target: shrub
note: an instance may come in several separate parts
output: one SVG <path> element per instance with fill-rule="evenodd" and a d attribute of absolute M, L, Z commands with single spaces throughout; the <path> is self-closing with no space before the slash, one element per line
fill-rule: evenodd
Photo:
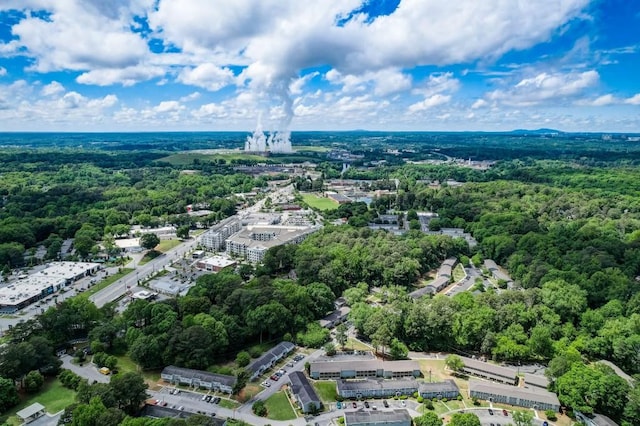
<path fill-rule="evenodd" d="M 244 351 L 242 351 L 237 354 L 236 359 L 236 363 L 239 367 L 243 367 L 247 366 L 250 362 L 251 360 L 251 356 L 248 352 Z"/>
<path fill-rule="evenodd" d="M 480 405 L 480 401 L 476 398 L 474 398 L 476 397 L 472 398 L 472 401 L 474 406 L 478 406 Z"/>
<path fill-rule="evenodd" d="M 413 393 L 413 397 L 416 398 L 418 398 L 419 394 L 417 391 Z"/>
<path fill-rule="evenodd" d="M 442 401 L 444 403 L 448 402 L 448 398 L 443 398 Z"/>
<path fill-rule="evenodd" d="M 462 401 L 463 399 L 462 395 L 459 395 L 455 398 L 459 401 Z"/>
<path fill-rule="evenodd" d="M 424 402 L 424 398 L 422 396 L 418 395 L 417 400 L 418 403 L 422 403 Z"/>
<path fill-rule="evenodd" d="M 408 399 L 408 396 L 406 395 L 402 395 L 398 398 L 401 400 L 405 400 Z"/>
<path fill-rule="evenodd" d="M 267 409 L 264 403 L 265 402 L 261 400 L 257 400 L 252 406 L 252 411 L 258 416 L 265 417 L 267 414 Z"/>
<path fill-rule="evenodd" d="M 83 379 L 75 373 L 69 370 L 64 369 L 59 373 L 58 377 L 63 386 L 70 389 L 77 390 L 80 383 Z"/>
<path fill-rule="evenodd" d="M 547 410 L 546 409 L 545 414 L 548 420 L 552 421 L 556 421 L 557 419 L 557 415 L 555 411 L 551 410 Z"/>
<path fill-rule="evenodd" d="M 250 349 L 249 347 L 248 353 L 250 354 L 251 358 L 257 358 L 261 356 L 262 354 L 262 352 L 260 348 L 258 347 L 251 347 Z"/>
<path fill-rule="evenodd" d="M 425 401 L 424 399 L 424 407 L 429 410 L 433 410 L 434 408 L 433 402 L 430 400 L 426 399 Z"/>

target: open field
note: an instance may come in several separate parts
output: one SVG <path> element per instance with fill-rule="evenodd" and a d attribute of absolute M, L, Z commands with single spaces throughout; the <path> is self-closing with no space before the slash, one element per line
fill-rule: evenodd
<path fill-rule="evenodd" d="M 331 403 L 336 401 L 337 394 L 336 389 L 336 382 L 332 380 L 324 381 L 319 380 L 312 382 L 315 389 L 318 395 L 322 401 L 326 404 Z"/>
<path fill-rule="evenodd" d="M 224 160 L 225 162 L 229 162 L 235 159 L 252 160 L 260 162 L 266 162 L 267 158 L 259 155 L 251 154 L 246 154 L 240 151 L 236 152 L 232 152 L 209 154 L 194 152 L 179 153 L 170 155 L 156 160 L 159 162 L 167 162 L 175 166 L 188 166 L 193 164 L 196 159 L 202 162 L 210 162 L 216 160 Z"/>
<path fill-rule="evenodd" d="M 30 405 L 37 402 L 43 405 L 48 413 L 54 414 L 62 410 L 75 401 L 75 391 L 63 387 L 59 380 L 55 379 L 46 381 L 41 391 L 24 399 L 21 403 L 4 414 L 0 419 L 0 424 L 20 425 L 21 423 L 16 415 L 17 412 Z"/>
<path fill-rule="evenodd" d="M 463 279 L 466 275 L 464 268 L 459 262 L 454 269 L 452 275 L 453 273 L 453 282 L 457 282 Z"/>
<path fill-rule="evenodd" d="M 346 343 L 345 345 L 345 349 L 350 350 L 355 350 L 370 351 L 374 349 L 372 347 L 367 345 L 360 341 L 352 338 L 348 338 Z"/>
<path fill-rule="evenodd" d="M 311 207 L 320 210 L 333 210 L 338 208 L 339 204 L 336 202 L 328 198 L 318 196 L 315 194 L 307 193 L 302 195 L 303 201 Z"/>
<path fill-rule="evenodd" d="M 154 249 L 163 253 L 164 253 L 173 248 L 181 244 L 182 242 L 181 240 L 177 239 L 171 239 L 167 240 L 162 240 L 161 239 L 160 244 Z"/>
<path fill-rule="evenodd" d="M 330 147 L 320 146 L 316 146 L 303 145 L 299 146 L 293 146 L 292 149 L 296 152 L 319 152 L 319 153 L 332 151 Z"/>
<path fill-rule="evenodd" d="M 291 420 L 296 418 L 296 415 L 291 405 L 285 392 L 283 391 L 279 391 L 271 396 L 264 402 L 268 412 L 267 417 L 273 420 Z"/>

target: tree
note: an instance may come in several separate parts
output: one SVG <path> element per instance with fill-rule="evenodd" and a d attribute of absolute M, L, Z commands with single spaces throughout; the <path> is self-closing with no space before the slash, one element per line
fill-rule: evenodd
<path fill-rule="evenodd" d="M 252 408 L 253 413 L 258 416 L 265 417 L 267 416 L 267 409 L 263 400 L 257 400 L 257 401 L 253 403 Z"/>
<path fill-rule="evenodd" d="M 3 413 L 13 406 L 17 405 L 20 401 L 16 387 L 13 380 L 0 377 L 0 413 Z"/>
<path fill-rule="evenodd" d="M 534 416 L 533 411 L 515 411 L 512 413 L 515 426 L 531 426 Z"/>
<path fill-rule="evenodd" d="M 478 416 L 472 413 L 454 413 L 451 417 L 451 421 L 447 424 L 450 426 L 481 426 L 480 420 Z"/>
<path fill-rule="evenodd" d="M 107 412 L 107 409 L 102 402 L 99 397 L 95 397 L 87 404 L 80 404 L 73 410 L 71 426 L 100 426 L 99 420 L 101 415 Z"/>
<path fill-rule="evenodd" d="M 140 245 L 144 248 L 148 250 L 151 250 L 155 248 L 160 242 L 160 240 L 158 236 L 152 233 L 144 233 L 140 238 Z"/>
<path fill-rule="evenodd" d="M 251 358 L 249 353 L 245 351 L 241 351 L 237 354 L 236 359 L 236 363 L 239 367 L 243 367 L 247 366 L 250 362 Z"/>
<path fill-rule="evenodd" d="M 133 343 L 130 347 L 129 352 L 131 359 L 141 366 L 144 369 L 160 368 L 163 364 L 162 359 L 162 353 L 163 351 L 156 337 L 151 335 L 140 335 Z"/>
<path fill-rule="evenodd" d="M 176 233 L 177 238 L 184 239 L 188 239 L 189 237 L 190 226 L 188 225 L 184 225 L 177 228 Z"/>
<path fill-rule="evenodd" d="M 464 367 L 464 363 L 460 357 L 452 354 L 453 355 L 448 355 L 445 359 L 445 364 L 447 368 L 455 372 L 457 372 L 461 371 Z"/>
<path fill-rule="evenodd" d="M 341 347 L 343 349 L 348 339 L 347 333 L 348 329 L 346 325 L 342 323 L 337 326 L 336 331 L 336 340 Z"/>
<path fill-rule="evenodd" d="M 327 356 L 332 356 L 336 355 L 336 349 L 335 345 L 331 342 L 327 342 L 323 347 L 324 350 Z"/>
<path fill-rule="evenodd" d="M 24 384 L 25 390 L 29 393 L 35 393 L 41 389 L 44 383 L 44 379 L 41 373 L 37 370 L 33 370 L 26 375 L 24 379 Z"/>
<path fill-rule="evenodd" d="M 141 405 L 148 396 L 146 392 L 148 386 L 140 374 L 133 372 L 126 372 L 128 373 L 119 374 L 112 377 L 110 383 L 116 398 L 117 407 L 121 409 L 126 413 L 132 415 L 137 413 Z"/>
<path fill-rule="evenodd" d="M 406 359 L 408 354 L 408 349 L 406 345 L 397 338 L 393 338 L 389 346 L 390 350 L 390 354 L 391 358 L 395 360 Z"/>
<path fill-rule="evenodd" d="M 111 385 L 106 383 L 97 383 L 89 384 L 88 382 L 83 380 L 77 387 L 77 393 L 76 397 L 78 401 L 83 404 L 89 404 L 92 399 L 97 397 L 107 408 L 115 407 L 117 403 L 115 394 Z"/>
<path fill-rule="evenodd" d="M 427 412 L 421 416 L 414 418 L 414 422 L 415 426 L 442 426 L 443 422 L 441 418 L 434 412 Z"/>
<path fill-rule="evenodd" d="M 232 392 L 235 395 L 239 394 L 239 393 L 246 385 L 250 377 L 250 373 L 246 370 L 243 367 L 236 372 L 236 382 L 233 387 Z"/>

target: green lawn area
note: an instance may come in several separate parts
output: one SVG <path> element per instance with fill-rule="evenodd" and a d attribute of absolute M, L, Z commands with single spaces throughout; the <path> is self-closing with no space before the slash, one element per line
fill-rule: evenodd
<path fill-rule="evenodd" d="M 306 146 L 293 146 L 292 149 L 297 152 L 328 152 L 332 149 L 330 147 L 318 146 L 308 146 L 304 145 Z"/>
<path fill-rule="evenodd" d="M 107 287 L 114 282 L 131 272 L 134 269 L 128 268 L 123 268 L 120 272 L 113 275 L 107 277 L 98 283 L 94 285 L 88 290 L 76 296 L 77 297 L 87 298 L 92 295 L 101 290 Z"/>
<path fill-rule="evenodd" d="M 216 153 L 207 154 L 193 152 L 179 153 L 164 157 L 155 161 L 170 163 L 175 166 L 187 166 L 192 165 L 195 159 L 202 161 L 210 161 L 222 159 L 228 162 L 234 159 L 245 159 L 254 160 L 260 162 L 267 162 L 266 158 L 262 156 L 253 154 L 247 154 L 240 151 L 236 152 Z"/>
<path fill-rule="evenodd" d="M 373 350 L 371 347 L 359 341 L 352 338 L 348 338 L 345 347 L 346 350 L 356 350 L 369 351 Z"/>
<path fill-rule="evenodd" d="M 328 403 L 335 402 L 337 397 L 336 386 L 336 381 L 316 381 L 312 383 L 316 390 L 318 395 L 323 402 Z"/>
<path fill-rule="evenodd" d="M 339 205 L 337 202 L 325 197 L 321 197 L 315 194 L 307 193 L 302 194 L 303 200 L 307 204 L 312 208 L 320 210 L 332 210 L 337 209 Z"/>
<path fill-rule="evenodd" d="M 453 272 L 453 282 L 457 282 L 463 279 L 466 275 L 463 267 L 461 263 L 458 263 L 454 269 Z"/>
<path fill-rule="evenodd" d="M 182 242 L 181 240 L 177 239 L 171 239 L 167 240 L 162 240 L 161 239 L 160 244 L 154 249 L 163 253 L 164 253 L 177 246 L 181 244 Z"/>
<path fill-rule="evenodd" d="M 265 401 L 265 405 L 268 411 L 267 418 L 274 420 L 278 420 L 282 421 L 295 419 L 296 415 L 288 399 L 287 395 L 283 391 L 279 391 L 271 396 Z"/>
<path fill-rule="evenodd" d="M 230 409 L 234 409 L 239 408 L 241 404 L 235 401 L 226 398 L 222 398 L 218 405 L 224 408 Z"/>
<path fill-rule="evenodd" d="M 53 414 L 62 410 L 75 401 L 75 391 L 63 387 L 59 380 L 55 379 L 47 381 L 40 392 L 25 399 L 21 403 L 4 414 L 0 419 L 0 424 L 19 425 L 21 423 L 15 414 L 24 408 L 36 402 L 45 406 L 47 412 Z"/>

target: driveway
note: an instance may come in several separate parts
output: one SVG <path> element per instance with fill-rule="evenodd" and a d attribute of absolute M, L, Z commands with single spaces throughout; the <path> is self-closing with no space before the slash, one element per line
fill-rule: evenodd
<path fill-rule="evenodd" d="M 63 363 L 62 368 L 64 368 L 72 371 L 81 377 L 85 378 L 90 382 L 88 383 L 93 383 L 94 381 L 102 383 L 108 383 L 110 380 L 110 376 L 101 374 L 98 370 L 96 366 L 90 362 L 85 362 L 82 367 L 71 362 L 73 358 L 69 355 L 64 355 L 60 358 Z"/>

